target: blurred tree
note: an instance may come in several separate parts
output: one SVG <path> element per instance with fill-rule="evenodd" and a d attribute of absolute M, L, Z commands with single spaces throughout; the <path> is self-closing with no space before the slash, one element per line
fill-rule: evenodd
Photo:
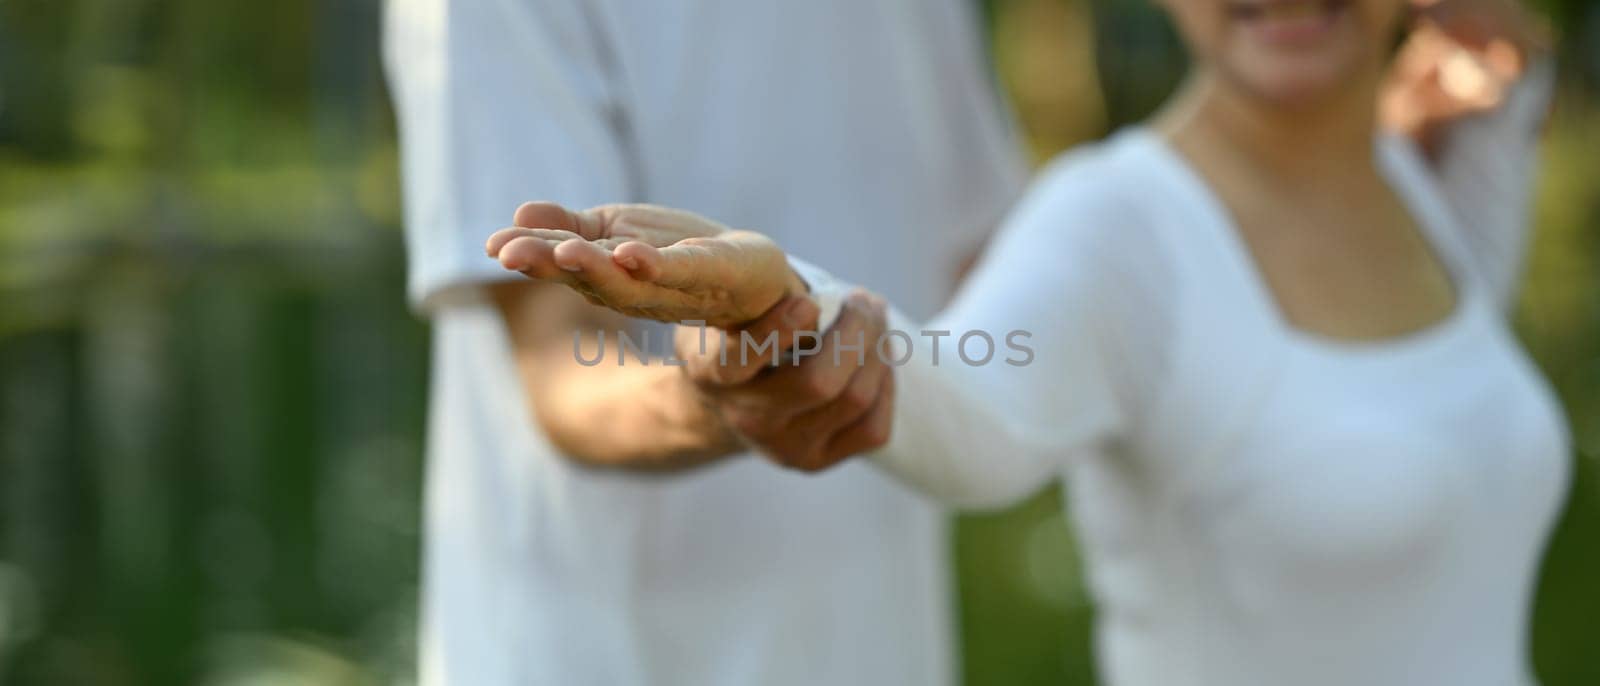
<path fill-rule="evenodd" d="M 9 0 L 0 4 L 0 145 L 40 159 L 61 159 L 73 153 L 71 80 L 72 67 L 65 47 L 71 34 L 79 0 Z"/>

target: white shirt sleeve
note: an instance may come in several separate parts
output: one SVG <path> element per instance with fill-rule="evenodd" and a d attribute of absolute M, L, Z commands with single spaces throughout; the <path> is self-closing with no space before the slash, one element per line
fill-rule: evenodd
<path fill-rule="evenodd" d="M 895 382 L 895 414 L 890 442 L 871 456 L 873 462 L 910 485 L 943 502 L 963 508 L 1000 507 L 1014 503 L 1053 481 L 1073 456 L 1100 449 L 1136 424 L 1136 416 L 1154 392 L 1164 367 L 1160 348 L 1171 317 L 1159 284 L 1169 276 L 1154 245 L 1143 242 L 1128 213 L 1107 207 L 1118 193 L 1075 164 L 1070 155 L 1042 177 L 1001 230 L 952 303 L 929 322 L 917 324 L 894 310 L 890 322 Z M 796 260 L 795 267 L 823 298 L 834 298 L 851 288 Z"/>
<path fill-rule="evenodd" d="M 414 306 L 426 311 L 435 297 L 451 287 L 515 278 L 485 256 L 483 246 L 490 233 L 509 224 L 516 206 L 527 200 L 551 200 L 579 208 L 631 198 L 620 91 L 611 70 L 601 33 L 583 0 L 390 0 L 386 7 L 384 56 L 399 123 L 409 265 L 408 292 Z"/>
<path fill-rule="evenodd" d="M 1433 168 L 1442 194 L 1464 231 L 1463 242 L 1488 286 L 1504 310 L 1513 306 L 1530 231 L 1532 193 L 1536 171 L 1538 134 L 1546 115 L 1553 90 L 1555 69 L 1552 60 L 1546 59 L 1532 64 L 1496 110 L 1455 122 L 1448 131 Z"/>

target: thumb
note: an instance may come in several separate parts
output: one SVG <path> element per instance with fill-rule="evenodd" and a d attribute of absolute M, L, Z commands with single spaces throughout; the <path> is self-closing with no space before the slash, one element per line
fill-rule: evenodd
<path fill-rule="evenodd" d="M 791 294 L 786 296 L 753 323 L 745 326 L 742 330 L 750 332 L 752 337 L 761 340 L 772 334 L 776 334 L 780 349 L 787 350 L 797 345 L 797 334 L 816 334 L 819 322 L 820 306 L 808 294 Z"/>
<path fill-rule="evenodd" d="M 789 350 L 797 345 L 815 347 L 815 342 L 805 343 L 805 335 L 815 337 L 820 308 L 808 295 L 788 295 L 755 321 L 716 338 L 721 347 L 696 356 L 698 364 L 692 364 L 691 375 L 699 383 L 711 386 L 729 386 L 744 383 L 754 378 L 774 362 L 787 363 Z"/>

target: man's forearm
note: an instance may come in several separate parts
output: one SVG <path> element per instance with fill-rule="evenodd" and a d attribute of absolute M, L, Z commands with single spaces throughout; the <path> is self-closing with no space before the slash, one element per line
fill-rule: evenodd
<path fill-rule="evenodd" d="M 655 471 L 681 469 L 701 465 L 738 452 L 741 444 L 699 396 L 677 367 L 667 366 L 657 359 L 645 366 L 631 362 L 626 366 L 601 365 L 560 370 L 557 379 L 548 379 L 529 389 L 535 417 L 553 443 L 568 457 L 590 465 Z"/>
<path fill-rule="evenodd" d="M 634 359 L 619 367 L 609 357 L 604 364 L 585 366 L 577 358 L 595 359 L 598 343 L 588 332 L 621 330 L 629 325 L 626 319 L 587 304 L 564 288 L 526 282 L 497 285 L 491 291 L 506 323 L 521 383 L 534 415 L 530 417 L 567 458 L 597 466 L 656 471 L 680 469 L 700 465 L 740 451 L 740 443 L 701 399 L 679 368 L 652 359 L 647 365 Z M 573 350 L 573 333 L 584 333 L 586 350 Z"/>

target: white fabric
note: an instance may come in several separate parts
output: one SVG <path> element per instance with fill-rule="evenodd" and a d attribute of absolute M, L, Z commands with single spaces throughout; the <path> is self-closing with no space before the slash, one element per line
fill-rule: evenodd
<path fill-rule="evenodd" d="M 1438 166 L 1441 190 L 1459 222 L 1486 281 L 1503 308 L 1510 308 L 1519 278 L 1527 241 L 1523 232 L 1515 229 L 1526 226 L 1531 209 L 1532 191 L 1537 162 L 1536 149 L 1527 134 L 1543 126 L 1554 86 L 1556 66 L 1551 59 L 1534 63 L 1516 86 L 1516 95 L 1491 116 L 1477 116 L 1455 124 L 1448 133 Z"/>
<path fill-rule="evenodd" d="M 966 0 L 806 1 L 696 0 L 390 0 L 385 45 L 402 139 L 411 297 L 434 321 L 423 605 L 422 682 L 429 684 L 728 684 L 940 684 L 953 673 L 945 527 L 936 507 L 863 464 L 805 477 L 746 456 L 678 478 L 586 471 L 559 457 L 531 425 L 500 321 L 477 286 L 509 275 L 482 254 L 484 239 L 524 200 L 549 199 L 575 206 L 642 200 L 684 208 L 769 233 L 794 252 L 818 257 L 830 270 L 889 295 L 916 315 L 932 314 L 964 252 L 978 244 L 1021 190 L 1025 169 L 985 69 L 973 4 Z"/>
<path fill-rule="evenodd" d="M 1339 342 L 1294 329 L 1282 317 L 1222 206 L 1198 176 L 1155 133 L 1138 128 L 1066 156 L 1040 178 L 951 306 L 925 325 L 894 313 L 891 326 L 913 334 L 912 359 L 899 369 L 892 442 L 873 456 L 874 463 L 940 500 L 971 507 L 1006 505 L 1061 477 L 1098 608 L 1097 648 L 1102 679 L 1117 686 L 1250 685 L 1499 686 L 1534 683 L 1527 657 L 1528 619 L 1539 557 L 1568 482 L 1569 440 L 1557 402 L 1512 337 L 1501 313 L 1526 235 L 1526 217 L 1498 209 L 1466 227 L 1455 219 L 1464 189 L 1439 189 L 1436 180 L 1473 179 L 1474 207 L 1524 206 L 1535 117 L 1508 123 L 1548 96 L 1548 84 L 1535 80 L 1521 86 L 1511 107 L 1464 131 L 1453 142 L 1506 157 L 1468 157 L 1450 151 L 1437 178 L 1407 143 L 1387 137 L 1376 144 L 1386 177 L 1403 197 L 1453 274 L 1460 302 L 1448 319 L 1414 335 L 1378 342 Z M 1029 328 L 1037 355 L 1028 366 L 969 366 L 954 358 L 948 337 L 937 366 L 926 330 L 1003 332 Z M 799 265 L 818 291 L 838 293 L 846 286 L 811 267 Z M 1467 171 L 1449 167 L 1468 159 L 1482 167 Z"/>

